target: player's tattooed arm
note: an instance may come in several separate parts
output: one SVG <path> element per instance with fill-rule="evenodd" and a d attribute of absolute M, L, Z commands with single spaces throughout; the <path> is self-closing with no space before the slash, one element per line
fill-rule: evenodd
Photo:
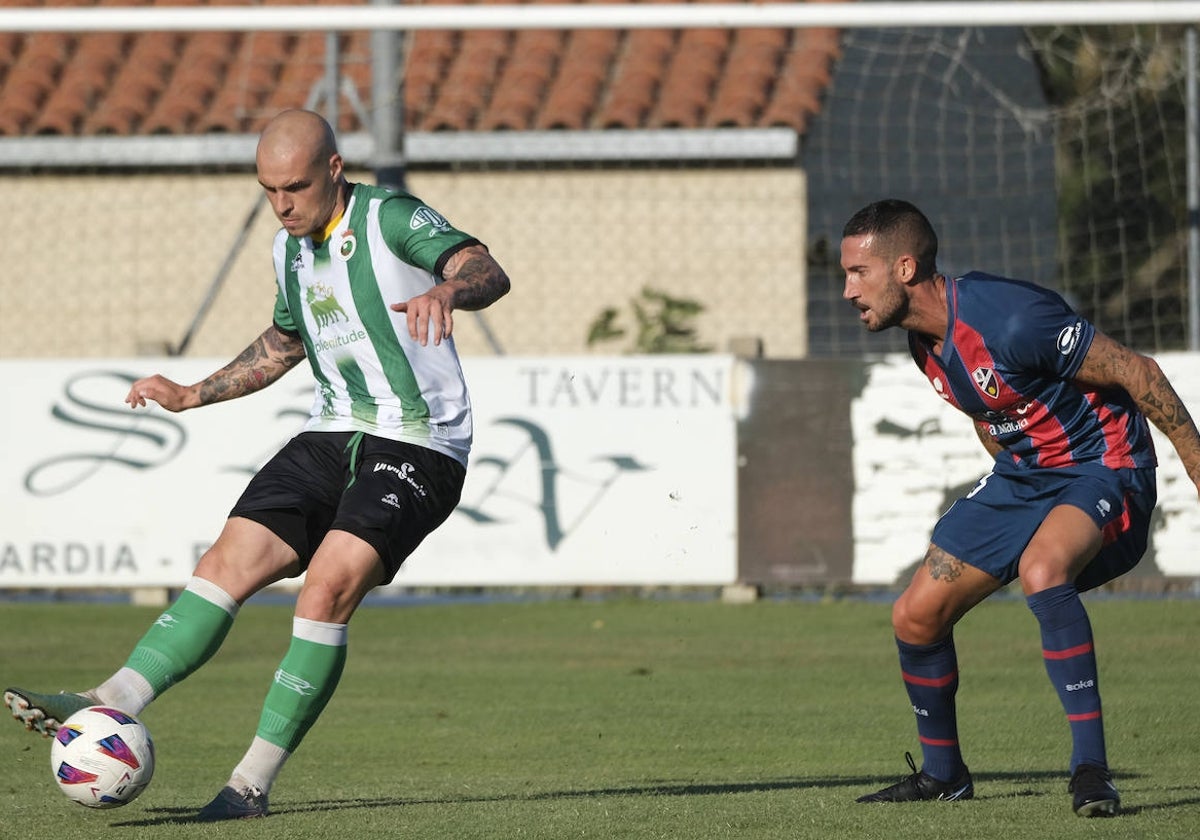
<path fill-rule="evenodd" d="M 958 580 L 962 573 L 964 563 L 947 552 L 935 545 L 930 545 L 924 560 L 924 565 L 931 578 L 948 583 L 952 583 Z"/>
<path fill-rule="evenodd" d="M 1192 481 L 1200 488 L 1200 434 L 1189 412 L 1156 361 L 1152 358 L 1135 352 L 1105 335 L 1097 332 L 1075 380 L 1085 386 L 1123 388 L 1132 398 L 1143 413 L 1172 443 Z"/>
<path fill-rule="evenodd" d="M 453 309 L 476 310 L 486 308 L 509 291 L 511 283 L 505 272 L 482 245 L 472 245 L 461 250 L 450 257 L 442 272 L 443 279 L 453 291 L 451 303 Z"/>
<path fill-rule="evenodd" d="M 995 440 L 988 430 L 986 424 L 979 422 L 974 422 L 973 424 L 977 437 L 986 450 L 994 459 L 1000 452 L 1004 451 L 1004 447 Z"/>
<path fill-rule="evenodd" d="M 411 338 L 424 346 L 431 341 L 434 345 L 451 336 L 453 329 L 453 313 L 455 309 L 479 310 L 489 306 L 510 290 L 510 279 L 483 245 L 471 245 L 454 253 L 442 268 L 442 281 L 428 291 L 409 300 L 393 303 L 390 307 L 393 311 L 405 314 L 407 328 Z"/>
<path fill-rule="evenodd" d="M 205 405 L 235 398 L 260 390 L 276 381 L 306 357 L 303 343 L 299 336 L 283 332 L 273 324 L 231 362 L 199 383 L 199 405 Z"/>
<path fill-rule="evenodd" d="M 242 396 L 259 390 L 277 380 L 306 356 L 304 346 L 300 337 L 282 332 L 273 324 L 233 361 L 200 382 L 190 385 L 182 385 L 158 374 L 134 381 L 124 401 L 132 408 L 145 407 L 149 399 L 169 411 L 176 412 Z"/>

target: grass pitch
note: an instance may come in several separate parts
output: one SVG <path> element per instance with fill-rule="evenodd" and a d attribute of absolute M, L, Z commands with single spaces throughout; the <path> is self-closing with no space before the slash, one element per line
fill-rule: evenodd
<path fill-rule="evenodd" d="M 958 627 L 961 735 L 978 791 L 974 802 L 857 806 L 853 798 L 905 775 L 904 751 L 920 754 L 891 639 L 888 604 L 859 601 L 771 601 L 735 606 L 712 601 L 580 600 L 362 608 L 350 627 L 350 658 L 339 691 L 271 792 L 272 817 L 238 823 L 196 824 L 189 817 L 219 789 L 253 736 L 261 701 L 290 634 L 290 607 L 249 603 L 222 649 L 205 668 L 161 697 L 142 715 L 157 741 L 158 765 L 152 786 L 130 806 L 110 811 L 87 811 L 58 794 L 50 773 L 48 742 L 0 720 L 0 835 L 24 840 L 136 838 L 329 838 L 490 838 L 808 838 L 1032 840 L 1063 838 L 1194 838 L 1200 835 L 1199 600 L 1088 600 L 1096 633 L 1111 759 L 1127 812 L 1114 820 L 1081 820 L 1072 814 L 1067 790 L 1068 728 L 1041 664 L 1036 624 L 1019 598 L 1004 597 L 979 606 Z M 0 657 L 0 681 L 46 690 L 88 688 L 116 668 L 158 610 L 121 605 L 4 603 L 6 643 Z"/>

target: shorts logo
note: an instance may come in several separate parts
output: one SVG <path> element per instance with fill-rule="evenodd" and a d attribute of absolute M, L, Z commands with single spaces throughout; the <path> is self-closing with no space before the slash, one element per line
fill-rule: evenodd
<path fill-rule="evenodd" d="M 397 495 L 394 493 L 389 493 L 379 500 L 388 505 L 402 510 L 402 506 Z"/>
<path fill-rule="evenodd" d="M 1080 336 L 1082 328 L 1082 321 L 1077 321 L 1073 327 L 1064 327 L 1060 332 L 1057 341 L 1057 347 L 1061 355 L 1068 356 L 1074 349 Z"/>
<path fill-rule="evenodd" d="M 979 367 L 972 372 L 972 376 L 979 390 L 989 397 L 994 398 L 998 396 L 999 392 L 998 383 L 993 370 L 991 368 Z"/>
<path fill-rule="evenodd" d="M 1096 507 L 1097 511 L 1103 516 L 1107 516 L 1111 510 L 1111 505 L 1107 500 L 1102 498 L 1097 502 Z"/>
<path fill-rule="evenodd" d="M 416 468 L 410 463 L 406 462 L 398 467 L 385 462 L 376 462 L 371 472 L 387 471 L 395 474 L 407 483 L 417 495 L 424 497 L 427 495 L 425 487 L 413 478 Z M 387 498 L 383 499 L 387 503 Z"/>

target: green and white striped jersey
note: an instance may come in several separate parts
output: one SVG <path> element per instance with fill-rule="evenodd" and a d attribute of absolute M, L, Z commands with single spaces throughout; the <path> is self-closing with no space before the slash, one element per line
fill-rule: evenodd
<path fill-rule="evenodd" d="M 452 338 L 422 346 L 409 337 L 404 313 L 393 312 L 388 305 L 404 301 L 432 289 L 448 256 L 476 240 L 450 226 L 444 218 L 411 194 L 351 183 L 345 212 L 323 242 L 315 243 L 311 237 L 295 238 L 282 229 L 274 237 L 273 258 L 278 284 L 274 321 L 278 328 L 301 337 L 315 377 L 315 398 L 305 431 L 361 431 L 389 439 L 406 441 L 440 451 L 466 464 L 473 433 L 469 395 Z"/>

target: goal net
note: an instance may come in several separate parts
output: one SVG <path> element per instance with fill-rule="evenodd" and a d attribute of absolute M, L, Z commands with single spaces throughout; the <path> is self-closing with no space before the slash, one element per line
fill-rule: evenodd
<path fill-rule="evenodd" d="M 1060 290 L 1104 331 L 1146 352 L 1187 346 L 1186 69 L 1182 26 L 1124 26 L 862 29 L 844 33 L 842 55 L 821 114 L 806 140 L 805 167 L 810 179 L 810 324 L 814 354 L 877 350 L 883 341 L 900 350 L 903 336 L 864 336 L 839 316 L 836 243 L 841 219 L 881 193 L 911 198 L 926 210 L 940 234 L 942 269 L 950 273 L 978 269 L 1035 281 Z"/>

